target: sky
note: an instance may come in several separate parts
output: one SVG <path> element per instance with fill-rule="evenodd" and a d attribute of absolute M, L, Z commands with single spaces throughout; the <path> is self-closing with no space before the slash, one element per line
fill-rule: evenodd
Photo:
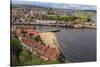
<path fill-rule="evenodd" d="M 56 3 L 44 2 L 34 1 L 30 0 L 32 1 L 26 0 L 12 0 L 12 3 L 17 4 L 29 4 L 39 6 L 47 7 L 58 8 L 67 9 L 71 9 L 84 10 L 96 10 L 96 6 L 94 5 L 86 5 L 72 4 L 60 3 Z"/>

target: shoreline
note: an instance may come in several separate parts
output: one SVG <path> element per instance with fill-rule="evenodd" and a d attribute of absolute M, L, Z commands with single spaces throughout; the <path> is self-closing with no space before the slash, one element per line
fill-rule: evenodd
<path fill-rule="evenodd" d="M 56 41 L 55 43 L 57 43 L 57 41 L 56 40 L 58 39 L 55 40 L 56 36 L 55 35 L 47 34 L 47 36 L 48 36 L 52 37 L 51 36 L 55 38 L 51 41 L 53 42 L 54 41 Z M 64 59 L 71 62 L 73 62 L 73 60 L 67 57 Z M 46 31 L 44 32 L 37 32 L 40 33 L 48 33 Z M 56 34 L 55 33 L 50 31 L 50 33 Z M 59 44 L 57 45 L 58 44 L 54 44 L 58 47 Z M 42 37 L 44 38 L 42 39 L 47 38 L 49 37 Z M 33 31 L 36 32 L 36 30 Z M 73 29 L 72 27 L 71 29 Z M 43 35 L 45 36 L 45 34 Z M 51 39 L 53 38 L 49 38 Z M 33 27 L 34 27 L 34 26 L 33 25 Z M 23 28 L 24 28 L 24 27 L 23 26 Z M 46 40 L 47 40 L 48 39 L 46 39 Z M 49 41 L 50 41 L 50 40 L 49 39 Z M 66 63 L 66 62 L 65 61 L 65 63 Z"/>
<path fill-rule="evenodd" d="M 55 48 L 56 48 L 56 50 L 60 53 L 61 57 L 59 60 L 62 62 L 62 59 L 64 59 L 64 63 L 68 63 L 72 62 L 72 59 L 71 59 L 67 57 L 67 58 L 63 55 L 62 50 L 59 44 L 55 34 L 54 32 L 42 32 L 44 33 L 40 33 L 39 35 L 42 40 L 44 43 L 49 45 L 50 47 Z M 46 35 L 50 37 L 49 38 L 47 37 L 46 36 Z"/>
<path fill-rule="evenodd" d="M 51 48 L 57 51 L 59 55 L 58 59 L 56 60 L 59 61 L 61 63 L 66 63 L 65 60 L 68 62 L 70 62 L 70 60 L 66 58 L 65 57 L 62 53 L 61 50 L 60 51 L 58 46 L 60 46 L 57 41 L 57 39 L 55 33 L 50 31 L 51 32 L 41 32 L 35 31 L 33 28 L 34 31 L 32 32 L 38 32 L 34 34 L 36 34 L 38 33 L 40 37 L 40 38 L 43 42 L 45 45 L 46 46 L 49 48 Z M 20 33 L 21 35 L 20 31 L 21 33 L 21 28 L 19 31 L 19 29 L 15 32 L 18 32 L 14 34 L 17 35 L 19 40 L 21 40 L 19 41 L 24 40 L 20 38 Z M 26 49 L 28 47 L 31 52 L 32 50 L 32 49 L 31 45 L 27 45 L 27 44 L 23 46 L 26 46 Z M 30 33 L 25 33 L 28 34 Z M 34 36 L 36 35 L 32 35 Z M 24 27 L 23 26 L 23 28 L 24 28 Z M 16 27 L 16 29 L 17 29 L 17 28 Z M 23 30 L 23 29 L 22 28 L 22 30 Z M 22 34 L 23 34 L 23 33 L 22 32 Z M 23 36 L 22 35 L 22 37 L 23 37 Z M 49 37 L 48 38 L 48 36 L 49 36 Z M 27 41 L 25 41 L 25 42 L 26 42 Z M 30 42 L 30 44 L 31 44 L 31 43 Z M 63 61 L 63 59 L 64 59 L 64 60 Z M 23 42 L 24 42 L 24 41 L 23 41 Z"/>
<path fill-rule="evenodd" d="M 17 23 L 19 24 L 12 24 L 15 25 L 20 25 L 18 26 L 23 25 L 25 25 L 34 26 L 32 27 L 37 26 L 43 26 L 56 27 L 60 27 L 65 28 L 78 29 L 97 29 L 97 27 L 96 26 L 86 25 L 82 25 L 82 27 L 78 27 L 70 26 L 61 26 L 51 25 L 47 25 L 35 24 L 21 24 Z"/>

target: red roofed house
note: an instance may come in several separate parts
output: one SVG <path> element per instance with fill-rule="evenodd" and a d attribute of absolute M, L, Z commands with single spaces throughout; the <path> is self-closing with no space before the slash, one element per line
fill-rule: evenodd
<path fill-rule="evenodd" d="M 38 52 L 40 55 L 44 55 L 45 51 L 46 53 L 47 47 L 43 45 L 41 45 L 41 49 L 38 50 Z"/>
<path fill-rule="evenodd" d="M 53 50 L 50 57 L 48 58 L 51 60 L 57 60 L 59 56 L 60 53 L 58 52 L 54 49 Z"/>
<path fill-rule="evenodd" d="M 16 36 L 19 36 L 20 35 L 22 30 L 19 28 L 16 30 Z"/>
<path fill-rule="evenodd" d="M 45 52 L 44 56 L 48 58 L 49 58 L 52 52 L 52 48 L 49 48 L 49 46 Z"/>
<path fill-rule="evenodd" d="M 33 51 L 37 52 L 38 51 L 38 47 L 41 45 L 35 44 L 35 47 L 31 49 L 33 49 Z"/>
<path fill-rule="evenodd" d="M 39 35 L 38 32 L 32 31 L 27 33 L 31 34 L 30 35 L 34 36 L 38 36 Z"/>
<path fill-rule="evenodd" d="M 31 51 L 32 53 L 32 42 L 26 38 L 22 38 L 22 43 L 23 47 L 25 47 Z"/>
<path fill-rule="evenodd" d="M 57 50 L 44 45 L 36 42 L 31 39 L 26 38 L 22 38 L 22 40 L 24 47 L 28 48 L 30 51 L 34 53 L 39 55 L 39 56 L 45 60 L 57 60 L 59 55 L 59 52 Z"/>

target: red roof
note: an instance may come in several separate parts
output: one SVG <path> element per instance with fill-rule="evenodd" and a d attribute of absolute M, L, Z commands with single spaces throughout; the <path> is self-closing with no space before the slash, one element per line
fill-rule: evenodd
<path fill-rule="evenodd" d="M 37 53 L 50 59 L 51 60 L 56 60 L 58 58 L 59 54 L 59 52 L 56 52 L 58 51 L 54 49 L 44 45 L 40 44 L 36 42 L 31 39 L 25 38 L 24 39 L 23 37 L 22 42 L 29 46 L 31 46 L 33 51 L 37 52 Z"/>
<path fill-rule="evenodd" d="M 27 33 L 34 35 L 38 35 L 38 32 L 37 32 L 32 31 Z"/>
<path fill-rule="evenodd" d="M 51 60 L 56 60 L 58 58 L 59 54 L 59 52 L 57 52 L 54 48 L 53 50 L 50 57 Z"/>
<path fill-rule="evenodd" d="M 52 48 L 47 48 L 47 50 L 45 52 L 44 56 L 49 58 L 51 54 L 52 50 Z"/>
<path fill-rule="evenodd" d="M 22 30 L 19 28 L 16 30 L 16 35 L 19 36 L 19 34 L 20 34 Z"/>
<path fill-rule="evenodd" d="M 32 47 L 33 43 L 33 41 L 31 39 L 23 38 L 22 41 L 24 43 L 27 45 Z"/>
<path fill-rule="evenodd" d="M 36 42 L 32 43 L 32 48 L 34 48 L 38 45 L 35 43 Z"/>
<path fill-rule="evenodd" d="M 47 47 L 43 45 L 41 45 L 41 49 L 38 50 L 38 53 L 42 55 L 44 55 L 44 54 L 46 51 Z"/>
<path fill-rule="evenodd" d="M 33 51 L 37 52 L 38 50 L 38 45 L 36 45 L 33 49 Z"/>

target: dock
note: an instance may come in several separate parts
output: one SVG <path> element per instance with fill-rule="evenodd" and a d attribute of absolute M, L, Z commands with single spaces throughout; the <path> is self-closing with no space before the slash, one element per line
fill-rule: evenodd
<path fill-rule="evenodd" d="M 49 29 L 45 30 L 34 30 L 41 33 L 42 32 L 59 32 L 61 30 L 59 29 Z"/>
<path fill-rule="evenodd" d="M 50 29 L 52 30 L 47 30 L 47 32 L 59 32 L 61 30 L 59 29 Z"/>

